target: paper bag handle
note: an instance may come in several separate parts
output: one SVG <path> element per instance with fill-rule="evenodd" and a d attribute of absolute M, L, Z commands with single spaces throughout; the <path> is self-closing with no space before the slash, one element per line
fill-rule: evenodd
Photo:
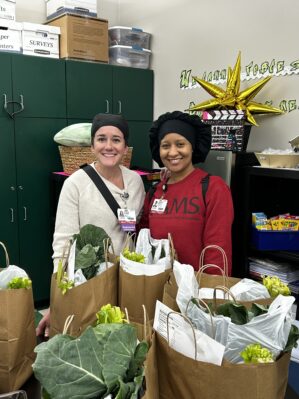
<path fill-rule="evenodd" d="M 142 304 L 143 312 L 143 340 L 145 340 L 147 335 L 147 326 L 150 334 L 151 329 L 149 317 L 144 304 Z M 128 311 L 126 307 L 125 307 L 124 311 L 125 309 L 126 318 L 129 324 L 130 324 L 130 321 Z"/>
<path fill-rule="evenodd" d="M 109 248 L 111 248 L 112 252 L 112 254 L 115 258 L 115 254 L 114 247 L 112 241 L 110 237 L 103 239 L 104 255 L 106 267 L 106 271 L 108 269 L 109 255 Z"/>
<path fill-rule="evenodd" d="M 167 326 L 167 342 L 169 346 L 169 316 L 172 314 L 176 314 L 180 316 L 185 319 L 185 320 L 190 326 L 192 331 L 194 342 L 194 348 L 195 350 L 194 359 L 197 360 L 197 344 L 195 335 L 195 331 L 193 326 L 191 322 L 188 317 L 180 313 L 173 311 L 172 311 L 167 314 L 166 324 Z"/>
<path fill-rule="evenodd" d="M 223 286 L 227 286 L 228 284 L 227 277 L 225 274 L 224 270 L 220 267 L 214 264 L 207 264 L 203 266 L 197 271 L 197 272 L 195 276 L 197 281 L 198 281 L 199 287 L 200 289 L 200 286 L 202 275 L 204 271 L 205 270 L 209 268 L 214 268 L 218 269 L 221 273 L 223 278 Z"/>
<path fill-rule="evenodd" d="M 224 286 L 223 286 L 217 285 L 219 286 L 214 287 L 213 296 L 213 305 L 215 310 L 217 306 L 217 299 L 216 292 L 217 290 L 221 290 L 229 295 L 228 298 L 228 300 L 230 295 L 235 303 L 237 302 L 237 301 L 235 297 L 232 293 L 228 287 Z"/>
<path fill-rule="evenodd" d="M 225 252 L 220 246 L 216 245 L 209 245 L 204 248 L 203 249 L 200 255 L 199 264 L 199 271 L 204 265 L 204 258 L 205 254 L 208 249 L 215 249 L 221 252 L 223 260 L 223 269 L 226 276 L 228 276 L 228 264 L 227 257 Z"/>
<path fill-rule="evenodd" d="M 0 241 L 0 245 L 1 245 L 3 249 L 5 254 L 6 266 L 7 267 L 9 267 L 10 263 L 8 253 L 6 247 L 3 242 Z"/>
<path fill-rule="evenodd" d="M 169 232 L 168 234 L 169 248 L 170 254 L 170 258 L 171 268 L 173 269 L 174 262 L 177 258 L 177 256 L 174 245 L 172 236 Z"/>
<path fill-rule="evenodd" d="M 203 299 L 199 298 L 192 298 L 188 301 L 185 312 L 187 316 L 187 312 L 189 305 L 192 301 L 192 300 L 196 300 L 198 302 L 198 306 L 201 307 L 200 304 L 204 306 L 208 311 L 208 312 L 210 315 L 211 322 L 211 326 L 212 332 L 211 330 L 211 335 L 214 339 L 215 335 L 215 328 L 213 320 L 213 316 L 211 310 L 208 305 Z"/>
<path fill-rule="evenodd" d="M 63 335 L 67 334 L 67 332 L 75 316 L 74 314 L 70 315 L 66 318 L 64 325 L 63 331 L 62 333 Z"/>
<path fill-rule="evenodd" d="M 132 233 L 127 233 L 125 243 L 123 249 L 127 248 L 133 250 L 135 249 L 135 247 L 136 233 L 134 232 Z"/>

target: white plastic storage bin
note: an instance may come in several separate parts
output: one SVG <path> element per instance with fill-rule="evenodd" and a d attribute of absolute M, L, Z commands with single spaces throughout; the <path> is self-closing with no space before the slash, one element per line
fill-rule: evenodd
<path fill-rule="evenodd" d="M 137 46 L 128 46 L 117 45 L 109 47 L 109 63 L 113 65 L 118 65 L 145 69 L 149 68 L 150 59 L 151 51 Z"/>
<path fill-rule="evenodd" d="M 46 10 L 47 20 L 49 20 L 66 13 L 69 13 L 77 15 L 83 15 L 93 17 L 97 17 L 97 0 L 46 0 Z"/>
<path fill-rule="evenodd" d="M 0 0 L 0 20 L 3 19 L 10 21 L 15 21 L 15 14 L 16 4 L 16 0 Z"/>
<path fill-rule="evenodd" d="M 137 28 L 124 27 L 120 26 L 116 26 L 108 29 L 109 37 L 109 45 L 112 46 L 116 45 L 131 46 L 137 45 L 145 49 L 150 49 L 150 40 L 151 34 L 145 32 L 141 29 Z"/>
<path fill-rule="evenodd" d="M 11 52 L 17 52 L 22 53 L 22 24 L 17 22 L 4 20 L 0 20 L 0 51 Z"/>
<path fill-rule="evenodd" d="M 44 25 L 40 24 L 28 23 L 24 22 L 23 25 L 22 37 L 23 49 L 23 54 L 45 57 L 55 58 L 59 58 L 59 42 L 60 28 L 55 26 Z"/>

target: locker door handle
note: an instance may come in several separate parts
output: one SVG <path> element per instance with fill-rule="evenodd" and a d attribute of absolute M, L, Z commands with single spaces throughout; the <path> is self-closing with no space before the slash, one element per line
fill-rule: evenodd
<path fill-rule="evenodd" d="M 24 210 L 24 219 L 22 220 L 27 221 L 27 207 L 24 206 L 23 208 Z"/>
<path fill-rule="evenodd" d="M 18 96 L 20 97 L 20 102 L 16 101 L 9 100 L 8 102 L 7 97 L 7 96 L 4 92 L 3 97 L 4 95 L 4 106 L 3 104 L 4 109 L 13 120 L 15 114 L 22 112 L 24 109 L 24 99 L 22 94 Z M 21 108 L 14 112 L 9 112 L 8 109 L 8 104 L 18 104 L 20 107 Z"/>
<path fill-rule="evenodd" d="M 110 106 L 109 108 L 110 103 L 109 105 L 109 100 L 107 99 L 105 100 L 106 104 L 106 113 L 109 113 L 109 110 Z"/>
<path fill-rule="evenodd" d="M 13 223 L 14 223 L 14 209 L 12 208 L 10 208 L 11 217 L 10 222 Z"/>
<path fill-rule="evenodd" d="M 121 114 L 122 112 L 122 104 L 120 100 L 118 100 L 118 114 Z"/>

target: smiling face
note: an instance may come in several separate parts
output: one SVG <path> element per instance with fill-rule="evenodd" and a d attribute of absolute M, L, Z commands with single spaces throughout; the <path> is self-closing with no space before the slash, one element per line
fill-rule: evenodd
<path fill-rule="evenodd" d="M 116 127 L 112 126 L 103 126 L 97 130 L 94 136 L 91 148 L 98 162 L 104 167 L 113 167 L 118 166 L 121 162 L 123 156 L 127 151 L 127 146 L 125 141 L 124 136 L 120 129 Z"/>
<path fill-rule="evenodd" d="M 179 134 L 175 133 L 169 133 L 161 140 L 160 147 L 160 157 L 164 165 L 167 169 L 171 171 L 171 176 L 177 180 L 182 179 L 188 175 L 194 168 L 192 162 L 192 146 L 190 142 L 183 136 Z"/>

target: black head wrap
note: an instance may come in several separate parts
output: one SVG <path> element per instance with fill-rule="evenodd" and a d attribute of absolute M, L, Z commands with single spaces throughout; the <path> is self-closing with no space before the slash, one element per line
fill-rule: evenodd
<path fill-rule="evenodd" d="M 126 144 L 128 144 L 129 133 L 129 129 L 127 121 L 120 115 L 109 114 L 103 113 L 99 113 L 94 117 L 91 128 L 91 142 L 93 142 L 94 136 L 98 129 L 104 126 L 112 126 L 116 127 L 123 133 Z"/>
<path fill-rule="evenodd" d="M 198 115 L 189 115 L 188 113 L 184 113 L 180 111 L 174 111 L 163 114 L 155 121 L 154 121 L 149 133 L 150 143 L 150 147 L 153 158 L 162 168 L 163 164 L 160 157 L 160 141 L 169 133 L 177 133 L 183 136 L 191 143 L 193 151 L 192 156 L 192 163 L 194 164 L 204 162 L 211 146 L 211 126 L 204 123 L 201 120 Z"/>

